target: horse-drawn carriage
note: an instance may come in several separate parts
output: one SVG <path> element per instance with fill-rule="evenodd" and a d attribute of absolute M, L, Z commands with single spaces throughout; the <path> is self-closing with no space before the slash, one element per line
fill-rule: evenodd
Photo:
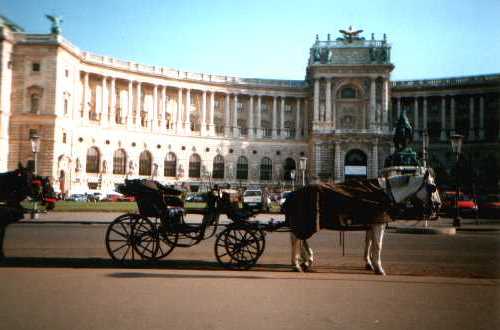
<path fill-rule="evenodd" d="M 255 265 L 265 249 L 265 232 L 278 229 L 284 224 L 265 224 L 248 220 L 253 214 L 247 211 L 236 209 L 230 199 L 230 194 L 223 192 L 221 196 L 218 191 L 208 193 L 207 200 L 207 207 L 201 223 L 190 223 L 185 221 L 185 211 L 183 207 L 183 202 L 178 196 L 182 193 L 175 189 L 166 187 L 155 181 L 147 180 L 127 180 L 118 190 L 125 195 L 135 197 L 139 212 L 123 214 L 114 220 L 109 226 L 106 233 L 106 248 L 112 259 L 119 261 L 125 261 L 137 259 L 156 260 L 164 258 L 171 253 L 174 248 L 193 246 L 216 235 L 214 251 L 217 260 L 224 267 L 230 269 L 247 269 Z M 232 222 L 223 225 L 219 221 L 219 216 L 224 213 Z M 224 229 L 218 233 L 218 228 Z"/>
<path fill-rule="evenodd" d="M 431 212 L 435 209 L 436 188 L 431 173 L 423 167 L 418 172 L 406 173 L 395 171 L 390 178 L 382 178 L 334 185 L 316 184 L 305 186 L 291 193 L 283 209 L 286 217 L 286 221 L 266 223 L 250 220 L 252 213 L 234 208 L 227 194 L 210 193 L 208 197 L 208 206 L 201 223 L 189 223 L 185 221 L 185 213 L 179 191 L 165 187 L 155 181 L 141 180 L 127 180 L 120 190 L 123 194 L 135 197 L 140 212 L 121 215 L 110 224 L 106 233 L 106 249 L 113 260 L 124 261 L 138 259 L 156 260 L 168 256 L 175 247 L 189 247 L 197 244 L 203 240 L 216 236 L 214 250 L 217 261 L 226 269 L 248 269 L 255 265 L 264 252 L 266 233 L 276 231 L 290 231 L 292 235 L 292 263 L 296 270 L 308 269 L 312 263 L 312 252 L 305 241 L 320 229 L 341 230 L 367 230 L 367 237 L 365 255 L 367 264 L 378 273 L 384 274 L 380 261 L 383 232 L 386 223 L 392 219 L 391 210 L 400 203 L 410 198 L 420 201 L 422 209 Z M 228 224 L 219 224 L 219 216 L 224 213 L 232 221 Z M 302 251 L 298 253 L 296 247 L 301 247 Z M 370 252 L 370 246 L 375 252 Z"/>

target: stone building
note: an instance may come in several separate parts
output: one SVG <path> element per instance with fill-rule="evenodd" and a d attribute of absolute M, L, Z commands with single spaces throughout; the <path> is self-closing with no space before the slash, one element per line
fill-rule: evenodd
<path fill-rule="evenodd" d="M 30 34 L 2 17 L 0 36 L 0 172 L 15 168 L 19 162 L 34 163 L 29 138 L 36 133 L 42 139 L 37 165 L 38 172 L 51 178 L 62 191 L 73 193 L 92 190 L 111 191 L 126 178 L 153 178 L 165 183 L 187 183 L 194 188 L 208 182 L 247 186 L 290 183 L 292 169 L 298 171 L 299 158 L 307 157 L 307 175 L 338 182 L 354 177 L 375 177 L 392 147 L 392 125 L 401 108 L 408 109 L 415 124 L 415 143 L 419 143 L 423 131 L 427 130 L 431 138 L 431 161 L 446 176 L 453 160 L 450 154 L 448 137 L 453 131 L 466 135 L 465 151 L 471 161 L 484 162 L 489 166 L 477 175 L 487 178 L 499 171 L 500 74 L 432 80 L 390 82 L 390 74 L 394 67 L 390 60 L 391 46 L 385 38 L 365 40 L 356 31 L 347 30 L 339 39 L 322 41 L 317 38 L 311 50 L 305 81 L 251 79 L 180 71 L 175 69 L 141 64 L 82 51 L 64 38 L 54 26 L 50 34 Z M 298 172 L 295 180 L 302 180 Z"/>

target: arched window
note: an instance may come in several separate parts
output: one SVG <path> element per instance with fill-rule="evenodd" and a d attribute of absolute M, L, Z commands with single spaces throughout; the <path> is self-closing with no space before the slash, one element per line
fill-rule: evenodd
<path fill-rule="evenodd" d="M 99 150 L 95 147 L 91 147 L 87 150 L 86 163 L 86 172 L 89 173 L 99 173 L 100 155 Z"/>
<path fill-rule="evenodd" d="M 169 177 L 175 177 L 177 173 L 176 169 L 177 167 L 177 162 L 176 155 L 171 152 L 167 154 L 167 155 L 164 162 L 164 176 Z"/>
<path fill-rule="evenodd" d="M 126 173 L 126 169 L 127 159 L 126 153 L 123 149 L 119 149 L 114 152 L 113 159 L 113 174 L 124 174 Z"/>
<path fill-rule="evenodd" d="M 237 180 L 247 180 L 248 178 L 248 161 L 246 157 L 242 156 L 241 155 L 238 159 L 237 164 L 237 171 L 236 176 Z"/>
<path fill-rule="evenodd" d="M 219 155 L 218 155 L 214 158 L 213 163 L 213 168 L 212 177 L 215 179 L 223 179 L 224 177 L 224 160 L 223 156 Z"/>
<path fill-rule="evenodd" d="M 271 180 L 272 178 L 272 160 L 266 157 L 261 160 L 260 171 L 260 180 Z"/>
<path fill-rule="evenodd" d="M 295 160 L 291 158 L 286 158 L 284 164 L 284 180 L 293 180 L 291 173 L 296 170 L 296 164 Z"/>
<path fill-rule="evenodd" d="M 201 159 L 199 155 L 197 154 L 192 154 L 189 160 L 189 177 L 192 178 L 200 178 L 201 168 Z"/>
<path fill-rule="evenodd" d="M 357 97 L 355 88 L 348 86 L 350 87 L 345 87 L 341 89 L 340 93 L 340 97 L 343 99 L 353 99 Z"/>
<path fill-rule="evenodd" d="M 139 161 L 139 175 L 148 176 L 150 176 L 152 172 L 152 157 L 150 152 L 146 150 L 140 154 Z"/>

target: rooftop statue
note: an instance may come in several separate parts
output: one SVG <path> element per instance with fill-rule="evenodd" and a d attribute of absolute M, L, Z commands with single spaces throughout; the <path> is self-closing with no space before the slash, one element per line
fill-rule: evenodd
<path fill-rule="evenodd" d="M 339 30 L 340 33 L 342 33 L 344 38 L 342 39 L 347 41 L 350 43 L 354 40 L 362 40 L 362 38 L 358 36 L 364 30 L 359 30 L 353 31 L 352 26 L 349 26 L 348 30 Z"/>
<path fill-rule="evenodd" d="M 61 32 L 61 23 L 63 22 L 62 17 L 58 16 L 48 15 L 46 15 L 46 18 L 52 23 L 51 28 L 51 33 L 54 34 L 60 34 Z"/>

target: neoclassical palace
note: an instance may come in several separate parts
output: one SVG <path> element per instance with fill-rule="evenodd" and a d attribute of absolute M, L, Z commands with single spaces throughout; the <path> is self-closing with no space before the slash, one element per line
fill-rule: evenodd
<path fill-rule="evenodd" d="M 38 173 L 52 178 L 55 186 L 68 193 L 96 190 L 110 192 L 126 178 L 152 178 L 168 184 L 187 183 L 193 190 L 207 182 L 246 186 L 290 184 L 292 179 L 302 181 L 299 159 L 307 159 L 305 176 L 338 182 L 354 177 L 374 177 L 379 174 L 385 159 L 392 151 L 392 128 L 400 112 L 405 109 L 415 129 L 414 137 L 415 149 L 420 151 L 424 132 L 430 137 L 430 162 L 444 178 L 451 175 L 455 160 L 450 148 L 449 135 L 457 132 L 465 136 L 464 156 L 477 178 L 497 188 L 500 168 L 500 74 L 410 81 L 391 81 L 391 45 L 386 38 L 365 38 L 355 31 L 347 30 L 337 38 L 316 39 L 310 50 L 305 80 L 252 79 L 182 71 L 170 68 L 147 65 L 82 51 L 64 38 L 54 26 L 50 34 L 31 34 L 3 17 L 0 29 L 0 172 L 14 169 L 19 162 L 35 166 L 30 137 L 39 135 L 40 145 L 36 165 Z"/>

